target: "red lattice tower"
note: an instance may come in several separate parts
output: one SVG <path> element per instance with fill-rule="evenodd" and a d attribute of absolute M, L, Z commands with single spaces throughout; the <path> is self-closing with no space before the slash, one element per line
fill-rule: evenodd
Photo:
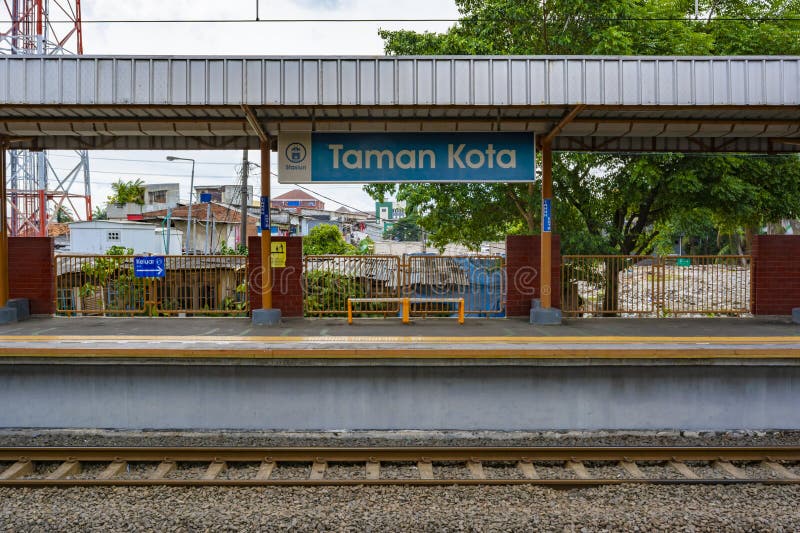
<path fill-rule="evenodd" d="M 80 216 L 74 202 L 84 203 L 86 219 L 91 220 L 91 196 L 88 153 L 84 151 L 76 151 L 78 162 L 68 173 L 59 172 L 53 167 L 44 151 L 10 150 L 8 159 L 9 163 L 8 174 L 9 230 L 11 236 L 47 236 L 48 225 L 56 220 L 59 212 L 69 207 L 76 216 Z M 83 39 L 81 23 L 81 0 L 0 0 L 0 54 L 23 55 L 71 55 L 83 53 Z M 79 178 L 84 182 L 83 195 L 71 192 L 72 187 Z"/>

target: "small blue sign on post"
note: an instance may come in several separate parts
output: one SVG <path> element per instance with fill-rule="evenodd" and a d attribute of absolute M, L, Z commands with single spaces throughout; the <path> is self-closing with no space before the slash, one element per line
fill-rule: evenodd
<path fill-rule="evenodd" d="M 260 215 L 261 222 L 260 227 L 263 228 L 270 228 L 270 205 L 268 196 L 261 196 Z"/>
<path fill-rule="evenodd" d="M 551 209 L 552 199 L 543 199 L 542 220 L 542 230 L 545 232 L 551 232 L 551 226 L 552 216 Z"/>
<path fill-rule="evenodd" d="M 138 278 L 158 278 L 165 277 L 166 269 L 164 256 L 138 256 L 134 258 L 134 275 Z"/>

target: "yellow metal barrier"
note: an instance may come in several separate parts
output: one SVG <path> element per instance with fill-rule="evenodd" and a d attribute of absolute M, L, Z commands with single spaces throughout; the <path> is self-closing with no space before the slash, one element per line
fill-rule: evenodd
<path fill-rule="evenodd" d="M 153 278 L 137 278 L 134 274 L 134 255 L 57 255 L 56 260 L 56 313 L 60 315 L 147 316 L 246 316 L 249 309 L 247 285 L 247 256 L 215 256 L 205 255 L 165 256 L 165 277 Z"/>
<path fill-rule="evenodd" d="M 406 256 L 402 262 L 399 256 L 307 256 L 304 260 L 304 297 L 305 315 L 318 317 L 357 314 L 361 316 L 380 317 L 396 316 L 402 312 L 407 313 L 406 322 L 413 316 L 450 316 L 459 313 L 487 317 L 504 315 L 506 288 L 505 264 L 502 256 L 492 255 L 439 256 L 435 255 Z M 459 311 L 455 304 L 463 301 L 463 309 Z M 410 298 L 408 306 L 403 306 L 404 298 Z"/>
<path fill-rule="evenodd" d="M 742 315 L 750 312 L 751 268 L 750 257 L 742 255 L 710 256 L 670 256 L 664 257 L 589 255 L 567 255 L 562 257 L 561 278 L 561 305 L 564 316 L 643 316 L 662 317 L 682 315 Z"/>

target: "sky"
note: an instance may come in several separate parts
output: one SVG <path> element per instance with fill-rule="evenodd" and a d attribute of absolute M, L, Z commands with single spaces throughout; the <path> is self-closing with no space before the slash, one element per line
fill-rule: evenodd
<path fill-rule="evenodd" d="M 84 54 L 96 55 L 383 55 L 383 44 L 378 35 L 378 29 L 410 29 L 418 31 L 445 31 L 451 22 L 316 22 L 288 23 L 266 22 L 215 24 L 208 23 L 174 24 L 157 23 L 117 24 L 93 24 L 91 20 L 224 19 L 256 19 L 256 0 L 138 0 L 130 2 L 115 0 L 82 0 Z M 92 200 L 95 206 L 104 205 L 115 181 L 140 178 L 146 183 L 181 183 L 181 200 L 188 201 L 191 162 L 166 162 L 166 155 L 196 158 L 195 185 L 235 184 L 242 159 L 242 151 L 205 151 L 183 152 L 139 151 L 96 151 L 90 153 Z M 259 0 L 260 19 L 385 19 L 412 18 L 455 19 L 459 15 L 452 0 Z M 374 203 L 359 185 L 314 185 L 308 188 L 337 202 L 322 198 L 328 208 L 336 209 L 342 205 L 359 210 L 374 211 Z M 50 151 L 51 165 L 63 176 L 78 162 L 73 152 Z M 294 186 L 278 184 L 274 175 L 271 183 L 272 197 L 291 190 Z M 260 196 L 260 170 L 253 169 L 250 184 L 256 186 L 255 195 Z M 249 159 L 259 162 L 259 153 L 251 150 Z M 81 193 L 83 183 L 76 183 L 72 191 Z M 273 153 L 273 166 L 277 158 Z"/>

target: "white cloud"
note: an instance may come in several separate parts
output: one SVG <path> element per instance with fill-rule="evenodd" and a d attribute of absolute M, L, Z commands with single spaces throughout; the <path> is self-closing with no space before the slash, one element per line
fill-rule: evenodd
<path fill-rule="evenodd" d="M 351 2 L 344 0 L 294 0 L 296 4 L 304 8 L 319 8 L 327 10 L 331 10 L 340 9 L 351 4 Z"/>
<path fill-rule="evenodd" d="M 94 24 L 90 20 L 229 19 L 256 19 L 256 0 L 138 0 L 134 2 L 121 2 L 117 0 L 84 0 L 82 4 L 84 24 L 84 53 L 92 55 L 383 55 L 383 45 L 378 35 L 379 28 L 443 31 L 452 23 L 341 22 L 281 23 L 276 22 L 152 24 Z M 457 18 L 458 13 L 452 0 L 405 0 L 401 2 L 385 0 L 260 0 L 260 19 L 358 19 Z M 110 184 L 119 179 L 141 178 L 148 183 L 180 182 L 182 198 L 188 199 L 190 166 L 183 164 L 165 162 L 166 152 L 98 152 L 91 152 L 93 205 L 103 205 L 110 192 Z M 197 159 L 195 185 L 235 183 L 235 167 L 241 163 L 242 152 L 223 151 L 173 153 Z M 374 209 L 374 204 L 359 185 L 314 185 L 312 189 L 349 206 L 364 210 Z M 71 152 L 51 152 L 53 166 L 62 169 L 72 168 L 74 158 Z M 272 177 L 272 196 L 290 190 L 292 186 L 280 185 Z M 254 176 L 250 183 L 258 186 L 260 177 Z M 250 151 L 250 157 L 258 160 L 258 152 Z M 76 184 L 74 191 L 82 190 L 82 184 Z M 339 207 L 326 199 L 328 206 Z"/>

